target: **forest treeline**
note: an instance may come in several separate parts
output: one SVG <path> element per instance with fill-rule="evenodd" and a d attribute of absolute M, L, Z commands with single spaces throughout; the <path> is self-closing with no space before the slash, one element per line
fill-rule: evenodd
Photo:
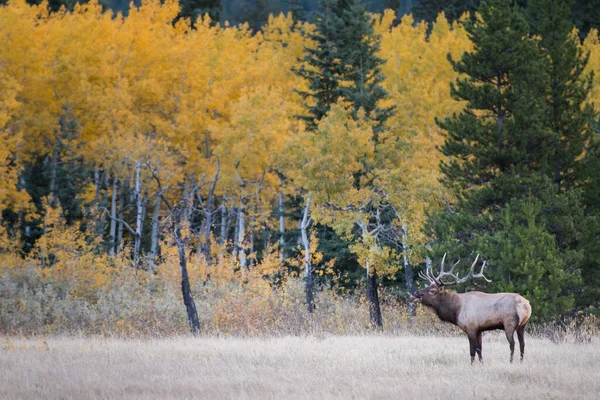
<path fill-rule="evenodd" d="M 416 284 L 414 273 L 447 255 L 468 265 L 480 253 L 492 283 L 472 282 L 479 288 L 519 292 L 532 301 L 536 321 L 551 320 L 577 311 L 596 312 L 600 301 L 600 157 L 597 107 L 600 103 L 600 84 L 592 75 L 600 69 L 600 40 L 594 28 L 582 40 L 569 19 L 571 3 L 559 0 L 531 0 L 525 9 L 503 0 L 483 4 L 475 20 L 466 15 L 450 23 L 442 12 L 431 25 L 407 15 L 398 20 L 393 10 L 371 15 L 357 0 L 326 0 L 312 24 L 287 15 L 271 15 L 261 29 L 212 23 L 208 16 L 195 22 L 181 17 L 178 1 L 147 1 L 124 17 L 107 12 L 97 2 L 74 6 L 71 11 L 49 12 L 46 3 L 34 7 L 18 0 L 0 8 L 0 261 L 2 330 L 28 329 L 27 319 L 15 315 L 36 311 L 38 324 L 53 326 L 71 303 L 97 310 L 110 301 L 136 313 L 118 294 L 127 289 L 129 297 L 181 298 L 194 332 L 201 330 L 195 299 L 220 293 L 220 318 L 235 318 L 253 298 L 266 299 L 302 277 L 307 313 L 319 310 L 319 293 L 365 298 L 372 326 L 381 326 L 380 290 L 406 301 Z M 215 312 L 200 306 L 200 315 Z"/>

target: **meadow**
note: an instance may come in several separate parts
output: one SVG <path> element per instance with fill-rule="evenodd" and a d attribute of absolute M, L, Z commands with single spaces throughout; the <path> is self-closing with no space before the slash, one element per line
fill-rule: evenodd
<path fill-rule="evenodd" d="M 595 337 L 585 341 L 566 340 L 560 343 L 541 337 L 528 337 L 525 361 L 509 364 L 508 345 L 502 333 L 487 333 L 484 337 L 484 364 L 470 364 L 467 339 L 461 336 L 401 335 L 309 336 L 290 336 L 259 338 L 209 337 L 198 338 L 184 337 L 153 339 L 126 339 L 94 337 L 50 337 L 18 338 L 5 336 L 1 339 L 0 364 L 0 398 L 5 399 L 123 399 L 192 399 L 384 399 L 501 399 L 508 398 L 531 399 L 596 399 L 600 391 L 600 340 Z"/>

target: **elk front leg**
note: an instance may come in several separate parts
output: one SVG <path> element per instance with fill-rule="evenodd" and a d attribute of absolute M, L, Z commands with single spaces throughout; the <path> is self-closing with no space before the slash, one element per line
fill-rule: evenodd
<path fill-rule="evenodd" d="M 477 339 L 476 334 L 468 334 L 468 336 L 470 347 L 471 364 L 475 363 L 474 362 L 476 352 L 477 344 Z"/>

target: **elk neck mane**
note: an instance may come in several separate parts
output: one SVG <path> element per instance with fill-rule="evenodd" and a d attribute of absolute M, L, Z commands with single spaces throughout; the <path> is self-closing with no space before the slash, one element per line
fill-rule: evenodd
<path fill-rule="evenodd" d="M 460 311 L 461 307 L 461 302 L 460 295 L 453 291 L 448 290 L 444 290 L 436 299 L 435 303 L 429 306 L 433 309 L 439 318 L 443 321 L 451 323 L 456 325 Z"/>

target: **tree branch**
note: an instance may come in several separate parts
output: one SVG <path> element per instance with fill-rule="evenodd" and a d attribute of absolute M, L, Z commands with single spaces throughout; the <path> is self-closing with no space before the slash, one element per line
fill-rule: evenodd
<path fill-rule="evenodd" d="M 127 222 L 122 219 L 115 217 L 112 216 L 109 210 L 105 207 L 99 207 L 99 209 L 105 212 L 111 219 L 121 223 L 129 230 L 131 234 L 136 235 L 136 233 L 133 229 Z"/>

